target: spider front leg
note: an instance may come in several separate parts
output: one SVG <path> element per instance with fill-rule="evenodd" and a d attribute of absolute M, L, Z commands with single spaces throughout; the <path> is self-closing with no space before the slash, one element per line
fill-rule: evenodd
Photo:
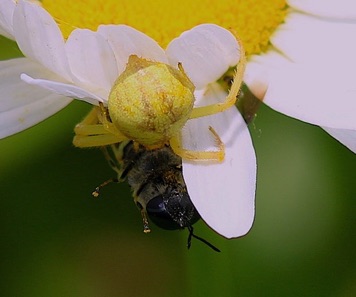
<path fill-rule="evenodd" d="M 238 64 L 236 70 L 230 90 L 224 102 L 220 103 L 213 104 L 201 107 L 197 107 L 193 108 L 190 118 L 191 119 L 202 117 L 222 112 L 234 105 L 236 102 L 239 91 L 242 83 L 243 75 L 245 70 L 246 64 L 246 58 L 244 50 L 241 41 L 237 38 L 240 48 L 240 59 Z"/>
<path fill-rule="evenodd" d="M 243 75 L 245 70 L 246 64 L 246 58 L 243 46 L 239 38 L 237 38 L 240 48 L 240 58 L 229 93 L 226 98 L 224 102 L 220 103 L 213 104 L 201 107 L 194 107 L 190 115 L 189 119 L 192 119 L 212 115 L 224 111 L 232 106 L 236 103 L 237 97 L 242 83 Z M 218 151 L 194 151 L 183 149 L 181 143 L 181 139 L 177 137 L 173 137 L 170 141 L 170 145 L 175 153 L 185 159 L 198 160 L 213 160 L 221 162 L 224 160 L 225 154 L 225 149 L 224 144 L 215 130 L 211 127 L 208 128 L 213 134 L 215 138 L 218 147 Z"/>
<path fill-rule="evenodd" d="M 108 108 L 104 106 L 105 105 L 101 102 L 99 102 L 99 107 L 100 113 L 98 114 L 98 118 L 100 122 L 101 122 L 105 130 L 106 130 L 110 133 L 116 135 L 121 138 L 124 137 L 126 138 L 122 140 L 126 140 L 128 138 L 122 134 L 115 126 L 111 121 L 111 119 L 109 113 Z"/>
<path fill-rule="evenodd" d="M 95 147 L 108 145 L 126 140 L 127 140 L 127 137 L 114 127 L 114 125 L 106 119 L 106 114 L 103 115 L 103 109 L 104 107 L 94 107 L 84 119 L 83 121 L 76 125 L 75 130 L 74 128 L 75 135 L 73 139 L 73 144 L 77 147 L 83 148 L 86 147 Z M 105 122 L 105 124 L 102 123 Z"/>
<path fill-rule="evenodd" d="M 224 144 L 215 130 L 209 125 L 209 130 L 213 135 L 215 139 L 218 149 L 217 151 L 195 151 L 182 148 L 181 138 L 181 134 L 179 137 L 173 137 L 170 141 L 170 145 L 173 151 L 179 156 L 183 159 L 193 160 L 200 161 L 214 161 L 223 162 L 225 155 L 225 148 Z"/>

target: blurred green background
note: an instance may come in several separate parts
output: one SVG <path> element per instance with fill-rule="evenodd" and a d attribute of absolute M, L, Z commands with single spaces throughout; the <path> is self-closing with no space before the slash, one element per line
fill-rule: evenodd
<path fill-rule="evenodd" d="M 2 296 L 100 297 L 131 296 L 303 296 L 356 296 L 355 176 L 356 156 L 319 128 L 286 117 L 262 106 L 255 121 L 250 128 L 258 160 L 258 178 L 256 219 L 251 232 L 243 238 L 231 240 L 221 238 L 202 223 L 197 224 L 196 233 L 212 242 L 223 251 L 219 255 L 198 241 L 194 240 L 190 251 L 186 249 L 187 232 L 169 232 L 154 227 L 150 235 L 143 234 L 140 215 L 132 201 L 130 190 L 126 184 L 107 186 L 98 199 L 91 197 L 91 191 L 99 184 L 114 175 L 99 150 L 91 149 L 83 150 L 72 147 L 73 128 L 91 108 L 86 103 L 74 102 L 61 112 L 31 129 L 0 141 L 0 240 L 1 244 L 0 263 L 0 286 Z M 14 43 L 0 37 L 0 60 L 20 55 Z"/>

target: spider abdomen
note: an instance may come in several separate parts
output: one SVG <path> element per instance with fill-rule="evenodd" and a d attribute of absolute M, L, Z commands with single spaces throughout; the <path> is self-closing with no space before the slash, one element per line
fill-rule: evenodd
<path fill-rule="evenodd" d="M 176 69 L 167 64 L 149 61 L 133 55 L 129 57 L 127 66 L 124 72 L 118 77 L 109 95 L 108 104 L 109 113 L 112 121 L 118 130 L 131 139 L 149 148 L 158 148 L 169 142 L 170 139 L 178 134 L 188 119 L 193 108 L 195 98 L 194 93 L 195 87 L 184 72 L 182 68 Z"/>

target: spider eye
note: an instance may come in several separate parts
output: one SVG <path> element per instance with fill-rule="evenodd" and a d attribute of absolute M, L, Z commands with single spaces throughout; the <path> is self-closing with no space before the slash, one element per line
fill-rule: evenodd
<path fill-rule="evenodd" d="M 151 221 L 159 227 L 164 229 L 171 230 L 179 229 L 181 228 L 173 219 L 169 212 L 168 212 L 165 204 L 162 195 L 158 196 L 157 196 L 149 201 L 146 206 L 146 211 Z"/>

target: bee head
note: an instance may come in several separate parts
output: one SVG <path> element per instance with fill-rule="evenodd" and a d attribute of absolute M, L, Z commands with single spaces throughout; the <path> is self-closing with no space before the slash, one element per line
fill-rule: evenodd
<path fill-rule="evenodd" d="M 200 219 L 200 215 L 195 208 L 187 192 L 183 192 L 176 189 L 168 189 L 166 193 L 155 197 L 148 202 L 146 206 L 146 211 L 151 221 L 161 228 L 171 230 L 187 228 L 189 232 L 187 247 L 190 248 L 191 244 L 191 240 L 193 237 L 206 244 L 215 251 L 220 252 L 220 250 L 204 239 L 194 234 L 192 225 Z"/>
<path fill-rule="evenodd" d="M 161 194 L 153 198 L 147 203 L 146 207 L 146 211 L 151 221 L 161 228 L 170 230 L 181 229 L 188 227 L 192 225 L 197 222 L 200 218 L 199 214 L 195 208 L 187 192 L 186 191 L 176 187 L 167 187 L 165 191 Z"/>

